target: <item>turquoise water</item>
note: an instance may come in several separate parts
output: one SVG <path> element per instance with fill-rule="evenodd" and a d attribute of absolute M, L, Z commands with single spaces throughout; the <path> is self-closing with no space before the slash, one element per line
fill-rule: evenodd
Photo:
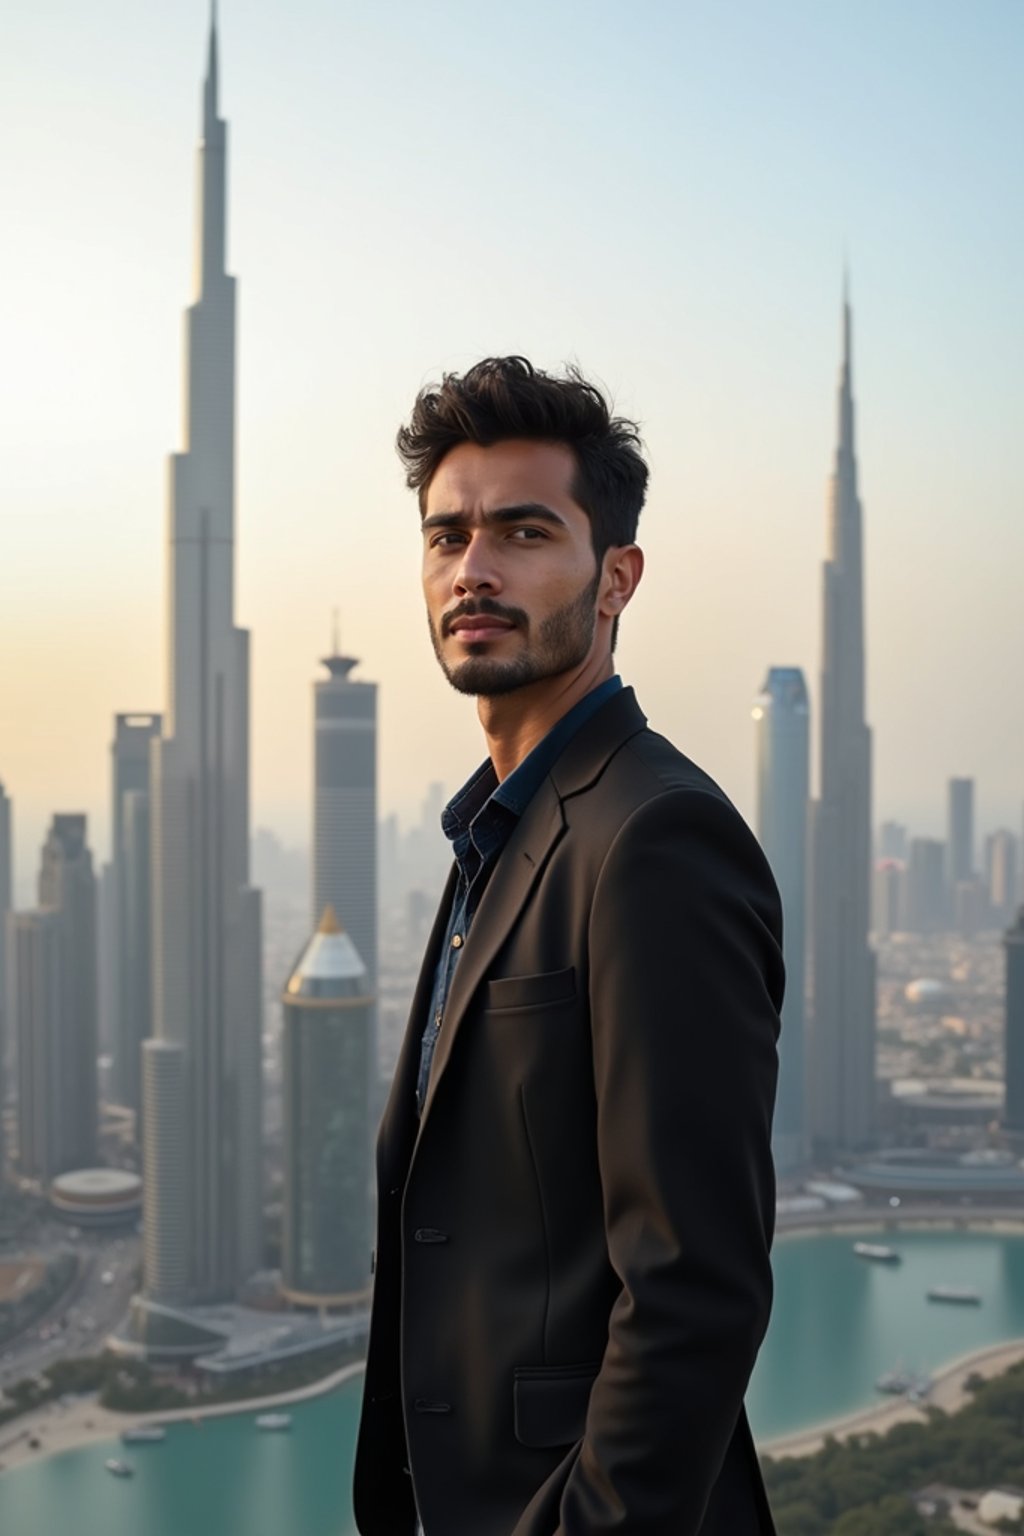
<path fill-rule="evenodd" d="M 878 1376 L 900 1364 L 908 1370 L 933 1372 L 959 1356 L 1009 1338 L 1024 1336 L 1024 1237 L 997 1233 L 909 1232 L 869 1234 L 901 1251 L 903 1262 L 898 1266 L 873 1263 L 854 1256 L 851 1236 L 793 1236 L 777 1243 L 774 1254 L 776 1294 L 772 1320 L 748 1393 L 747 1405 L 755 1436 L 762 1439 L 785 1434 L 880 1401 L 873 1385 Z M 929 1303 L 925 1297 L 929 1285 L 948 1284 L 971 1286 L 983 1295 L 981 1307 Z"/>
<path fill-rule="evenodd" d="M 873 1380 L 901 1361 L 906 1368 L 935 1370 L 954 1357 L 1010 1337 L 1024 1336 L 1024 1236 L 911 1232 L 874 1236 L 899 1248 L 905 1259 L 899 1268 L 872 1264 L 854 1257 L 849 1235 L 789 1237 L 775 1247 L 776 1299 L 773 1320 L 747 1398 L 752 1421 L 759 1438 L 783 1434 L 878 1401 Z M 0 1529 L 4 1536 L 49 1536 L 72 1529 L 76 1536 L 352 1536 L 349 1484 L 362 1378 L 356 1378 L 331 1396 L 294 1405 L 291 1434 L 264 1434 L 254 1428 L 255 1413 L 171 1426 L 162 1445 L 121 1448 L 115 1443 L 69 1452 L 0 1475 Z M 928 1304 L 925 1289 L 935 1283 L 971 1284 L 983 1294 L 981 1308 Z M 102 1466 L 107 1455 L 123 1455 L 137 1470 L 134 1479 L 115 1479 Z"/>

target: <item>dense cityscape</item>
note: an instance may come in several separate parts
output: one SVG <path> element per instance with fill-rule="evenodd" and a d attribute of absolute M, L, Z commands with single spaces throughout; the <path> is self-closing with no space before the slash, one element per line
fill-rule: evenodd
<path fill-rule="evenodd" d="M 439 819 L 452 785 L 424 783 L 421 816 L 410 826 L 378 806 L 378 690 L 371 660 L 343 654 L 337 630 L 309 670 L 313 776 L 308 849 L 250 823 L 250 634 L 235 623 L 236 514 L 236 285 L 226 266 L 228 127 L 220 113 L 217 19 L 212 20 L 203 81 L 194 295 L 186 313 L 182 447 L 168 461 L 166 695 L 117 712 L 109 726 L 110 847 L 97 846 L 85 812 L 56 810 L 37 860 L 37 904 L 18 909 L 12 848 L 19 784 L 0 781 L 0 1473 L 62 1447 L 60 1414 L 85 1401 L 109 1436 L 109 1414 L 189 1415 L 237 1399 L 276 1400 L 347 1381 L 360 1362 L 372 1279 L 372 1147 L 450 856 Z M 1024 832 L 995 824 L 968 762 L 935 766 L 948 803 L 945 839 L 922 836 L 875 805 L 866 693 L 863 538 L 854 392 L 854 308 L 848 279 L 841 300 L 832 495 L 822 525 L 820 672 L 766 652 L 763 684 L 732 704 L 755 758 L 755 828 L 783 895 L 787 976 L 774 1137 L 780 1242 L 798 1233 L 880 1238 L 860 1259 L 895 1265 L 903 1229 L 1024 1232 Z M 864 1531 L 918 1530 L 911 1517 L 983 1531 L 988 1511 L 1022 1529 L 1024 1493 L 960 1473 L 953 1493 L 901 1488 L 899 1508 Z M 921 1422 L 935 1379 L 911 1372 L 876 1399 Z M 771 1457 L 812 1449 L 819 1416 L 814 1411 L 762 1440 Z M 781 1536 L 829 1531 L 820 1514 L 780 1526 Z M 263 1428 L 288 1428 L 288 1411 L 264 1414 Z"/>

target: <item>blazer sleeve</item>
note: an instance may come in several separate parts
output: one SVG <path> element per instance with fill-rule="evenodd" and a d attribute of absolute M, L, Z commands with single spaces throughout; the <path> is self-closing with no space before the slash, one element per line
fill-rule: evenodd
<path fill-rule="evenodd" d="M 590 1398 L 584 1437 L 531 1501 L 514 1536 L 695 1536 L 737 1423 L 745 1390 L 769 1318 L 772 1288 L 769 1254 L 774 1218 L 774 1182 L 770 1136 L 777 1070 L 776 1045 L 783 988 L 781 903 L 766 861 L 749 828 L 727 800 L 703 789 L 669 789 L 643 805 L 623 824 L 598 877 L 590 923 L 590 993 L 599 1162 L 608 1253 L 622 1286 L 610 1314 L 607 1348 Z"/>

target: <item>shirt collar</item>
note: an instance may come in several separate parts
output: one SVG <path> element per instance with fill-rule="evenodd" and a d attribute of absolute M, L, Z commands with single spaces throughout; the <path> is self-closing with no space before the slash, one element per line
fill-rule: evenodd
<path fill-rule="evenodd" d="M 453 842 L 466 833 L 474 820 L 491 800 L 518 817 L 522 815 L 568 742 L 591 716 L 622 687 L 621 678 L 616 674 L 593 689 L 559 720 L 504 781 L 499 782 L 490 759 L 485 759 L 443 810 L 441 820 L 443 832 Z"/>

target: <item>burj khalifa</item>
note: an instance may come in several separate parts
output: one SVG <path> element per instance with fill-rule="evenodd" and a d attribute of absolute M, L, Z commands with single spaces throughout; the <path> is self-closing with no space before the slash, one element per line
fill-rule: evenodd
<path fill-rule="evenodd" d="M 178 1305 L 228 1299 L 261 1263 L 261 1097 L 260 894 L 249 885 L 249 634 L 234 622 L 236 282 L 226 270 L 227 127 L 218 110 L 218 37 L 214 10 L 202 100 L 193 301 L 185 314 L 184 448 L 169 458 L 167 538 L 167 702 L 162 735 L 152 743 L 153 993 L 154 1035 L 143 1047 L 144 1143 L 144 1293 L 151 1302 Z"/>
<path fill-rule="evenodd" d="M 859 492 L 855 446 L 850 304 L 844 293 L 843 348 L 838 395 L 838 440 L 831 491 L 827 552 L 823 572 L 819 798 L 813 814 L 813 933 L 811 1069 L 811 1121 L 819 1153 L 856 1150 L 872 1142 L 875 1117 L 875 956 L 869 945 L 870 891 L 871 733 L 865 717 L 865 653 L 863 571 L 863 513 Z"/>

